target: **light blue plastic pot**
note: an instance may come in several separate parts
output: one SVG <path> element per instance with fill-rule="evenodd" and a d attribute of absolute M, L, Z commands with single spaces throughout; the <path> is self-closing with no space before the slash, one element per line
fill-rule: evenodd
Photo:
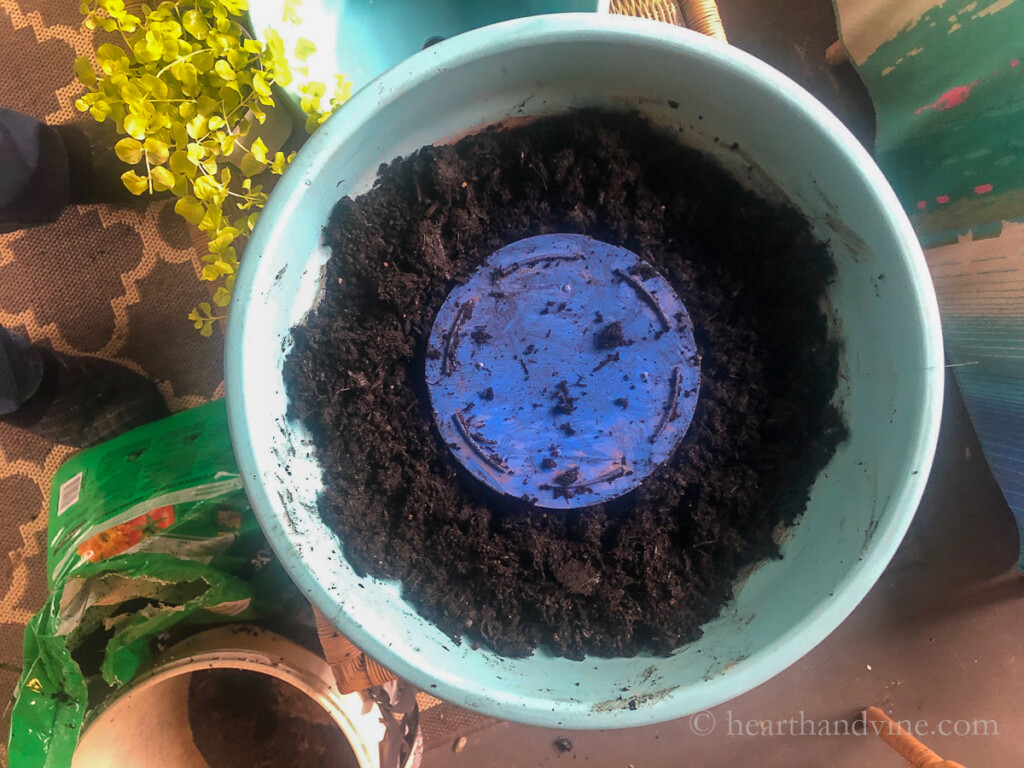
<path fill-rule="evenodd" d="M 451 702 L 497 717 L 539 725 L 578 728 L 623 727 L 668 720 L 724 702 L 776 675 L 816 645 L 851 612 L 883 571 L 908 527 L 925 484 L 939 426 L 943 378 L 941 341 L 935 297 L 917 240 L 891 189 L 869 156 L 833 115 L 794 83 L 751 56 L 686 30 L 643 20 L 576 14 L 530 18 L 476 30 L 419 53 L 363 89 L 307 143 L 273 194 L 246 252 L 230 314 L 227 344 L 227 400 L 233 441 L 253 506 L 277 554 L 309 598 L 351 640 L 394 673 Z M 403 600 L 399 583 L 358 577 L 347 564 L 338 537 L 321 521 L 316 505 L 322 479 L 307 431 L 289 418 L 281 368 L 290 345 L 290 327 L 301 322 L 317 299 L 326 252 L 320 233 L 339 197 L 368 190 L 380 163 L 429 143 L 448 141 L 504 119 L 555 113 L 587 105 L 639 110 L 658 123 L 681 130 L 680 141 L 713 151 L 745 178 L 750 164 L 761 170 L 764 193 L 785 196 L 803 210 L 822 238 L 829 238 L 839 272 L 829 296 L 833 329 L 845 345 L 839 398 L 851 435 L 815 483 L 806 513 L 782 541 L 783 559 L 762 563 L 740 579 L 735 597 L 699 639 L 667 656 L 566 661 L 541 650 L 528 659 L 510 659 L 454 643 Z"/>

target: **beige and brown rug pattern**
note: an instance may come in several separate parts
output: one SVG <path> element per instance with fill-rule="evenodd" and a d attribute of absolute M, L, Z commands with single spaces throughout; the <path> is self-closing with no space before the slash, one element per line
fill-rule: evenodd
<path fill-rule="evenodd" d="M 206 340 L 193 330 L 186 316 L 195 303 L 209 299 L 207 287 L 198 280 L 200 262 L 186 226 L 174 213 L 170 201 L 161 201 L 138 207 L 70 206 L 55 224 L 0 236 L 0 324 L 65 353 L 96 356 L 116 361 L 155 380 L 173 410 L 192 407 L 222 394 L 222 334 Z M 20 672 L 23 627 L 46 597 L 45 553 L 46 513 L 51 474 L 74 451 L 0 424 L 0 695 L 5 701 Z M 82 91 L 71 70 L 74 58 L 93 53 L 93 33 L 82 28 L 77 0 L 0 0 L 0 106 L 16 109 L 53 124 L 81 119 L 72 103 Z M 9 710 L 5 703 L 0 709 L 0 744 L 6 744 Z M 5 765 L 4 749 L 0 746 L 0 765 Z"/>

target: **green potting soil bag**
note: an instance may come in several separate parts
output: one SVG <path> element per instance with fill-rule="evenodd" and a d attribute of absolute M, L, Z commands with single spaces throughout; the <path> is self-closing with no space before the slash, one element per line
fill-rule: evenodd
<path fill-rule="evenodd" d="M 270 553 L 248 504 L 230 444 L 224 403 L 220 400 L 146 426 L 76 455 L 59 469 L 51 487 L 47 552 L 50 598 L 28 625 L 24 637 L 24 666 L 13 707 L 8 755 L 12 768 L 69 767 L 87 711 L 143 670 L 161 644 L 187 624 L 253 619 L 279 606 L 291 585 Z"/>

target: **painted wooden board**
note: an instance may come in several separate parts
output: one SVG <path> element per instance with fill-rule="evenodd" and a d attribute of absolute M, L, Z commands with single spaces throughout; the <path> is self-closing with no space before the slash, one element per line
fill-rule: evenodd
<path fill-rule="evenodd" d="M 836 0 L 841 36 L 874 101 L 877 113 L 876 156 L 919 234 L 933 276 L 941 312 L 947 350 L 990 466 L 1024 531 L 1024 130 L 1024 0 Z"/>

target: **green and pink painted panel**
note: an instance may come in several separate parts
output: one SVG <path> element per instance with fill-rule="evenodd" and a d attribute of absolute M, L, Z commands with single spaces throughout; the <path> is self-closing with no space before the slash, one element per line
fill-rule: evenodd
<path fill-rule="evenodd" d="M 1024 531 L 1024 108 L 1024 0 L 956 0 L 938 3 L 933 0 L 836 0 L 842 39 L 873 99 L 877 113 L 876 156 L 911 219 L 925 249 L 940 306 L 948 358 L 955 371 L 993 473 Z"/>

